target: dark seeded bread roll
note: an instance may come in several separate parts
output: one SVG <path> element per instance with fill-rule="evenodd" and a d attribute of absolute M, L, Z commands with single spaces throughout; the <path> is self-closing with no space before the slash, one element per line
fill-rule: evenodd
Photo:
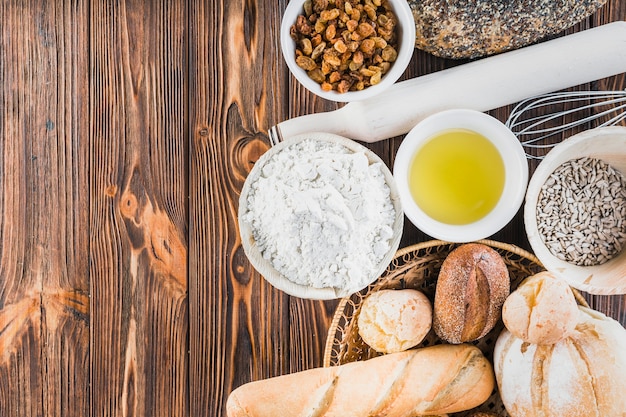
<path fill-rule="evenodd" d="M 554 35 L 572 26 L 593 13 L 604 4 L 607 0 L 567 0 L 563 1 L 541 0 L 408 0 L 416 22 L 416 47 L 441 57 L 450 58 L 476 58 L 522 47 L 549 36 Z"/>
<path fill-rule="evenodd" d="M 468 243 L 460 246 L 451 252 L 443 262 L 437 281 L 433 315 L 433 328 L 438 336 L 449 343 L 461 343 L 476 340 L 486 335 L 495 325 L 501 316 L 502 306 L 510 291 L 510 279 L 507 267 L 499 253 L 486 245 L 475 243 Z"/>

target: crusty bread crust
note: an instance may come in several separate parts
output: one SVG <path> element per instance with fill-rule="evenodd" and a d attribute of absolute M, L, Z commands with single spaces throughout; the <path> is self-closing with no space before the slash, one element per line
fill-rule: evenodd
<path fill-rule="evenodd" d="M 579 320 L 574 332 L 568 337 L 552 345 L 538 345 L 525 342 L 505 329 L 499 337 L 494 350 L 494 364 L 501 398 L 509 414 L 513 417 L 555 417 L 626 416 L 626 410 L 626 339 L 626 331 L 617 321 L 585 307 L 579 306 L 580 313 Z"/>
<path fill-rule="evenodd" d="M 421 292 L 414 289 L 390 290 L 375 291 L 367 297 L 362 304 L 358 318 L 358 332 L 365 343 L 380 353 L 391 353 L 403 351 L 414 347 L 422 341 L 432 327 L 432 305 L 428 298 Z"/>
<path fill-rule="evenodd" d="M 461 343 L 476 340 L 486 335 L 495 325 L 500 318 L 502 306 L 510 291 L 510 279 L 507 267 L 502 258 L 495 250 L 485 245 L 477 243 L 468 243 L 460 246 L 450 253 L 443 262 L 437 281 L 433 315 L 433 328 L 439 337 L 451 343 Z"/>
<path fill-rule="evenodd" d="M 505 301 L 502 311 L 502 318 L 505 325 L 515 336 L 527 342 L 537 344 L 553 344 L 563 339 L 573 332 L 578 320 L 579 313 L 576 300 L 572 290 L 566 282 L 547 271 L 542 271 L 525 279 L 511 295 Z"/>
<path fill-rule="evenodd" d="M 488 399 L 495 385 L 492 366 L 479 349 L 468 344 L 458 345 L 439 345 L 380 356 L 366 361 L 355 362 L 333 367 L 319 368 L 249 383 L 241 386 L 231 393 L 227 402 L 227 413 L 229 417 L 321 416 L 325 415 L 342 416 L 370 416 L 403 417 L 409 415 L 434 415 L 458 412 L 476 407 Z"/>

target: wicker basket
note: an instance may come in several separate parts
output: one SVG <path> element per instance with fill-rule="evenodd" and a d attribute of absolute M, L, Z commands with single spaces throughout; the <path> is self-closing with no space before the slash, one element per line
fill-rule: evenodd
<path fill-rule="evenodd" d="M 361 304 L 368 294 L 384 289 L 398 289 L 411 288 L 421 290 L 432 302 L 434 298 L 437 277 L 442 263 L 447 256 L 458 244 L 439 241 L 429 241 L 399 250 L 389 266 L 379 279 L 363 290 L 349 297 L 342 299 L 336 310 L 327 338 L 324 357 L 324 366 L 333 366 L 355 361 L 366 360 L 381 355 L 364 343 L 358 334 L 357 319 Z M 483 240 L 478 242 L 494 248 L 503 258 L 508 268 L 511 279 L 511 290 L 515 289 L 524 278 L 544 270 L 538 259 L 530 253 L 516 246 L 488 240 Z M 504 326 L 501 319 L 491 332 L 473 344 L 480 348 L 487 358 L 492 361 L 495 343 Z M 494 412 L 502 416 L 508 416 L 496 389 L 487 402 L 472 411 L 487 411 Z M 418 347 L 423 347 L 443 343 L 432 329 Z M 588 305 L 578 292 L 573 291 L 580 305 Z M 453 416 L 465 416 L 471 413 L 467 411 Z"/>

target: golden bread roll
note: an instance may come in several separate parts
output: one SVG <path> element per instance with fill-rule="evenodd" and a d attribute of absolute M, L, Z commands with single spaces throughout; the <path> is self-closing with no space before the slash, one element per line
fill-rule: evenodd
<path fill-rule="evenodd" d="M 451 343 L 461 343 L 476 340 L 486 335 L 495 325 L 501 316 L 501 308 L 510 291 L 510 279 L 507 267 L 499 253 L 485 245 L 477 243 L 470 243 L 459 246 L 448 255 L 443 263 L 437 280 L 433 316 L 433 328 L 439 337 Z"/>
<path fill-rule="evenodd" d="M 554 344 L 572 333 L 578 321 L 579 310 L 572 290 L 565 281 L 556 277 L 549 272 L 544 271 L 527 278 L 512 292 L 503 305 L 502 318 L 507 329 L 517 337 L 527 342 L 537 344 Z"/>
<path fill-rule="evenodd" d="M 505 329 L 498 338 L 494 351 L 494 365 L 501 399 L 511 417 L 583 417 L 626 416 L 626 330 L 617 321 L 589 308 L 579 306 L 579 322 L 570 336 L 555 344 L 549 345 L 538 345 L 525 342 Z"/>
<path fill-rule="evenodd" d="M 363 341 L 379 353 L 393 353 L 403 351 L 415 346 L 422 341 L 431 328 L 432 322 L 432 306 L 427 297 L 419 291 L 412 289 L 402 290 L 383 290 L 372 293 L 363 301 L 358 318 L 358 331 Z"/>
<path fill-rule="evenodd" d="M 245 384 L 234 390 L 228 398 L 226 408 L 229 417 L 353 416 L 366 416 L 383 415 L 387 417 L 404 417 L 410 415 L 439 415 L 471 409 L 485 402 L 489 397 L 495 385 L 492 366 L 479 349 L 470 345 L 439 345 L 380 356 L 369 360 L 331 367 L 314 369 Z"/>

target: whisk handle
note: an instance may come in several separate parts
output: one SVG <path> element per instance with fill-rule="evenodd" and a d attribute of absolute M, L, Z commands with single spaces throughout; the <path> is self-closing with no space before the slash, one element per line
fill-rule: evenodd
<path fill-rule="evenodd" d="M 466 108 L 482 111 L 486 111 L 517 102 L 532 96 L 551 92 L 626 72 L 626 22 L 615 22 L 509 52 L 482 59 L 431 74 L 399 82 L 386 91 L 369 99 L 349 103 L 340 109 L 332 112 L 309 115 L 307 123 L 297 117 L 279 124 L 284 137 L 314 129 L 339 134 L 361 141 L 373 142 L 407 133 L 413 126 L 428 115 L 450 108 Z"/>

